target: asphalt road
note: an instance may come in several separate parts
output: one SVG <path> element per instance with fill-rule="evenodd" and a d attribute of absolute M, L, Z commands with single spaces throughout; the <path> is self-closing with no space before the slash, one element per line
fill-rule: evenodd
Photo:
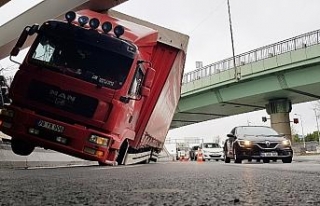
<path fill-rule="evenodd" d="M 192 162 L 180 162 L 160 163 L 144 165 L 108 167 L 91 166 L 83 167 L 52 168 L 18 169 L 0 169 L 0 205 L 132 205 L 255 205 L 296 205 L 300 206 L 307 205 L 320 205 L 320 161 L 298 161 L 291 164 L 273 163 L 266 164 L 260 163 L 227 164 L 215 161 L 202 163 Z"/>

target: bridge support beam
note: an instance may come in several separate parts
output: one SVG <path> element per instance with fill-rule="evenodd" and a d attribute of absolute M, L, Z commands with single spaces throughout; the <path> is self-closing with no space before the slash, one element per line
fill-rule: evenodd
<path fill-rule="evenodd" d="M 270 100 L 266 107 L 267 112 L 270 116 L 271 123 L 271 127 L 277 131 L 279 133 L 281 133 L 285 135 L 288 139 L 292 141 L 291 129 L 290 122 L 289 113 L 291 112 L 292 108 L 292 104 L 290 100 L 286 99 L 276 99 L 274 100 Z"/>

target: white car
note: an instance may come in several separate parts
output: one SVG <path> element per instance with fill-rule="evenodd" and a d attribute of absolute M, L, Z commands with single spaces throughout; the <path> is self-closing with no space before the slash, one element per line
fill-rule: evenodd
<path fill-rule="evenodd" d="M 214 160 L 218 161 L 220 160 L 224 160 L 224 155 L 223 148 L 217 143 L 202 143 L 201 146 L 204 160 Z"/>

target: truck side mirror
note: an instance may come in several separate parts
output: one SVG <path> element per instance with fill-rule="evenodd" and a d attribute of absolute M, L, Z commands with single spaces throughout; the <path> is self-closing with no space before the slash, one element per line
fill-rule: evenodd
<path fill-rule="evenodd" d="M 153 68 L 149 67 L 148 67 L 145 77 L 143 84 L 141 88 L 141 95 L 146 97 L 150 95 L 150 89 L 153 83 L 155 76 L 155 70 Z"/>
<path fill-rule="evenodd" d="M 145 78 L 144 83 L 143 85 L 148 88 L 150 89 L 153 83 L 155 76 L 156 71 L 151 67 L 148 67 Z"/>
<path fill-rule="evenodd" d="M 37 24 L 32 25 L 34 26 L 26 26 L 23 31 L 18 40 L 16 44 L 10 53 L 10 56 L 17 56 L 19 53 L 21 48 L 24 44 L 26 40 L 29 35 L 32 35 L 38 31 L 39 27 L 39 25 Z"/>

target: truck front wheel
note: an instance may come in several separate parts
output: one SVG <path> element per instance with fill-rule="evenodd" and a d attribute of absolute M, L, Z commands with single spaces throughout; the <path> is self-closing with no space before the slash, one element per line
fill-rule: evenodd
<path fill-rule="evenodd" d="M 34 145 L 28 143 L 22 140 L 16 139 L 17 138 L 12 138 L 11 142 L 11 146 L 12 150 L 15 154 L 23 156 L 27 156 L 31 154 L 35 148 Z"/>

